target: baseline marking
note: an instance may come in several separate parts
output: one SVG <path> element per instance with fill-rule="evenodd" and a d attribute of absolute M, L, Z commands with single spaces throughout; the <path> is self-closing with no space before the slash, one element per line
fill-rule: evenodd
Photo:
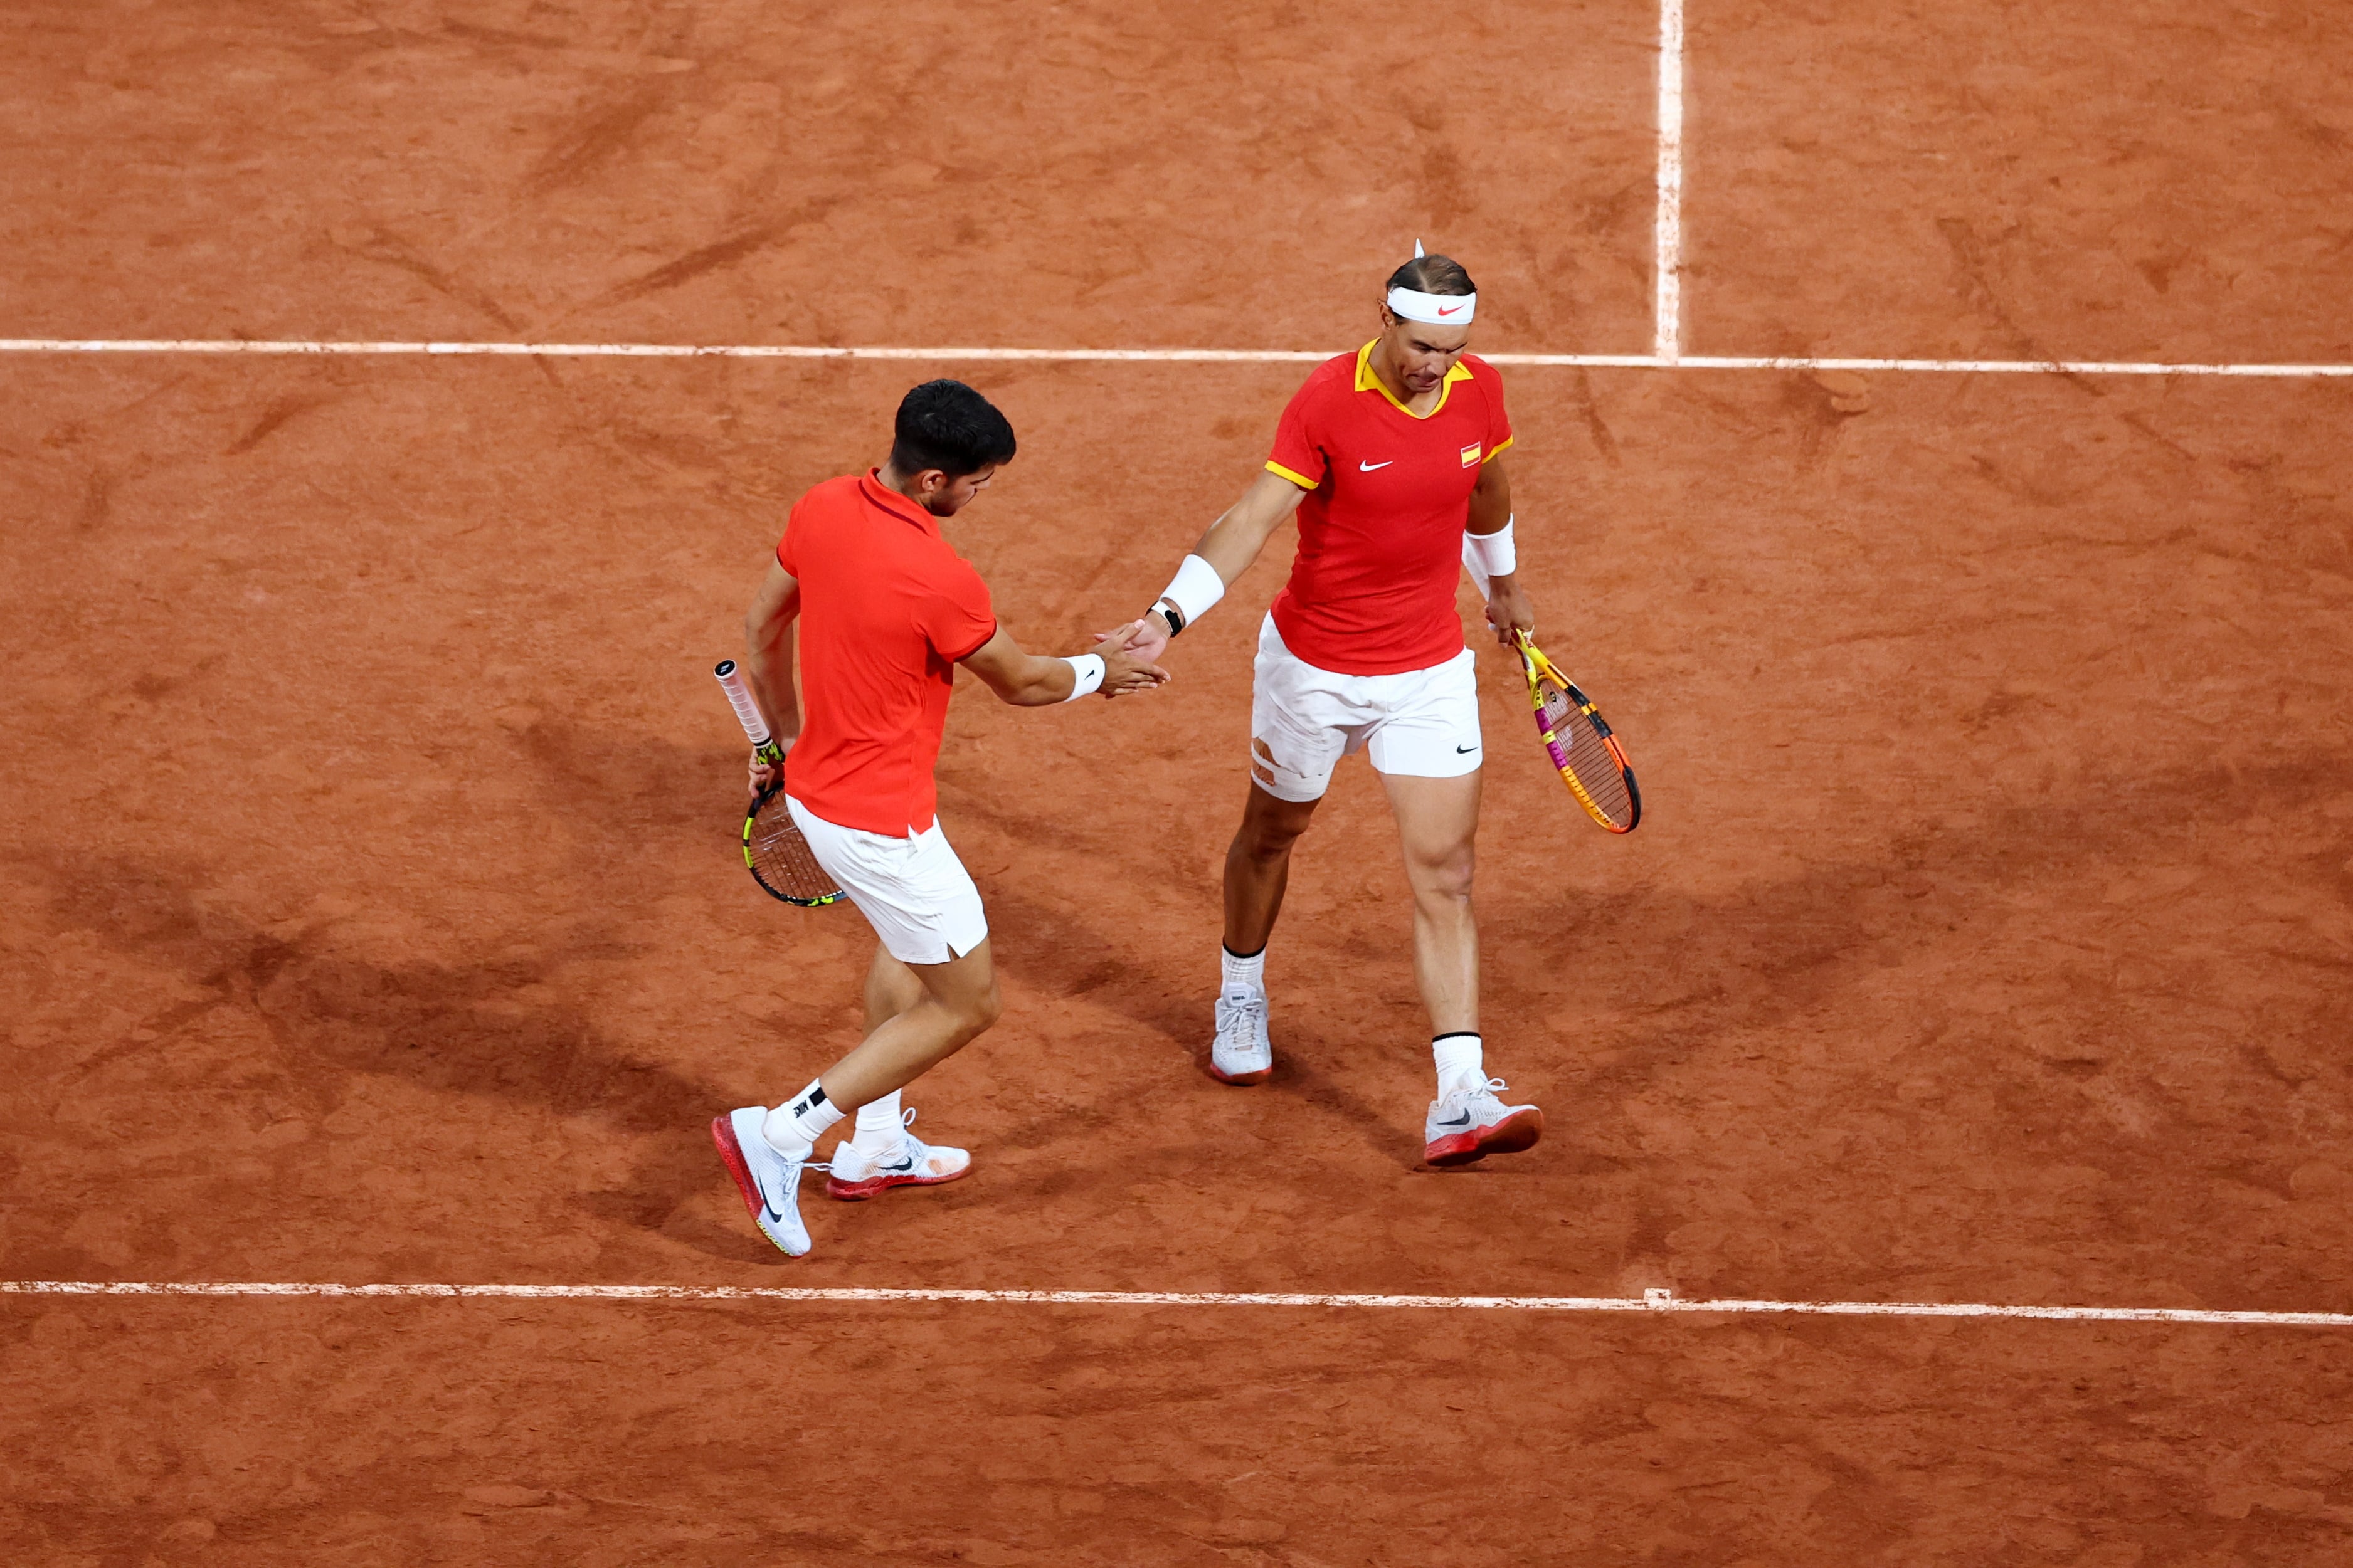
<path fill-rule="evenodd" d="M 766 1301 L 816 1303 L 926 1302 L 1133 1306 L 1461 1310 L 1582 1313 L 1658 1313 L 1990 1319 L 2280 1327 L 2353 1328 L 2353 1313 L 1954 1303 L 1805 1301 L 1681 1298 L 1661 1289 L 1632 1298 L 861 1288 L 776 1288 L 639 1285 L 354 1284 L 288 1282 L 98 1282 L 34 1280 L 0 1282 L 0 1295 L 96 1297 L 385 1298 L 570 1300 L 635 1301 Z"/>
<path fill-rule="evenodd" d="M 945 346 L 942 347 L 429 342 L 0 339 L 0 353 L 505 356 L 587 358 L 691 358 L 1108 363 L 1321 363 L 1340 351 L 1165 349 L 1039 349 Z M 1813 371 L 2278 378 L 2353 378 L 2353 363 L 2111 362 L 1789 356 L 1681 356 L 1497 353 L 1481 356 L 1500 365 L 1696 371 Z"/>
<path fill-rule="evenodd" d="M 1680 279 L 1683 168 L 1683 18 L 1682 0 L 1662 0 L 1657 116 L 1658 140 L 1654 233 L 1654 360 L 1672 364 L 1680 358 Z"/>

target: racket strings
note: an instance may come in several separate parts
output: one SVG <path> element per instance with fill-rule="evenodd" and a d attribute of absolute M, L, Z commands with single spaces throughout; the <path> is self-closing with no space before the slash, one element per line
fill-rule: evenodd
<path fill-rule="evenodd" d="M 755 876 L 770 891 L 789 901 L 807 903 L 831 902 L 841 895 L 830 877 L 818 863 L 807 839 L 791 819 L 781 793 L 761 805 L 747 826 L 744 840 L 746 861 Z"/>
<path fill-rule="evenodd" d="M 1538 681 L 1544 723 L 1562 746 L 1567 759 L 1567 770 L 1592 806 L 1614 824 L 1626 824 L 1633 819 L 1633 806 L 1622 763 L 1591 720 L 1567 692 L 1546 679 Z"/>

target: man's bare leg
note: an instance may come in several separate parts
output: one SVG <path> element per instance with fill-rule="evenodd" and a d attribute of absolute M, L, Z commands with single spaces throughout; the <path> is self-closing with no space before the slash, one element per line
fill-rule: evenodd
<path fill-rule="evenodd" d="M 972 952 L 939 964 L 908 965 L 880 956 L 869 973 L 867 998 L 870 1021 L 881 1018 L 863 1041 L 791 1100 L 772 1109 L 750 1105 L 714 1121 L 712 1135 L 762 1232 L 791 1257 L 807 1252 L 811 1240 L 797 1210 L 800 1176 L 817 1139 L 850 1112 L 895 1090 L 959 1049 L 995 1023 L 1001 1010 L 989 945 L 985 940 Z M 952 1180 L 968 1162 L 960 1151 L 942 1149 L 936 1153 L 955 1156 L 957 1170 L 927 1170 L 913 1180 Z M 845 1196 L 868 1196 L 871 1181 Z"/>
<path fill-rule="evenodd" d="M 909 965 L 879 950 L 865 985 L 869 1036 L 818 1079 L 828 1099 L 845 1114 L 901 1088 L 955 1053 L 996 1022 L 1002 1011 L 989 943 L 986 939 L 971 952 L 940 964 Z"/>
<path fill-rule="evenodd" d="M 1381 774 L 1399 832 L 1406 871 L 1414 900 L 1414 950 L 1416 976 L 1430 1016 L 1433 1036 L 1476 1033 L 1479 1027 L 1478 988 L 1479 948 L 1472 899 L 1476 828 L 1481 795 L 1480 772 L 1452 778 Z"/>
<path fill-rule="evenodd" d="M 879 942 L 864 984 L 865 1029 L 870 1035 L 893 1018 L 920 1003 L 926 994 L 922 980 L 912 967 L 892 956 Z"/>
<path fill-rule="evenodd" d="M 1293 847 L 1308 827 L 1317 802 L 1283 802 L 1253 784 L 1250 789 L 1243 819 L 1229 848 L 1224 869 L 1224 945 L 1229 952 L 1245 957 L 1265 949 L 1283 901 Z"/>
<path fill-rule="evenodd" d="M 1273 1066 L 1263 973 L 1264 952 L 1283 900 L 1292 848 L 1310 823 L 1315 802 L 1283 802 L 1252 783 L 1240 826 L 1228 853 L 1224 879 L 1225 922 L 1215 1033 L 1207 1067 L 1210 1076 L 1229 1085 L 1246 1086 L 1263 1082 L 1272 1076 Z"/>
<path fill-rule="evenodd" d="M 1451 779 L 1384 774 L 1415 900 L 1415 968 L 1431 1023 L 1438 1091 L 1426 1119 L 1424 1161 L 1435 1166 L 1459 1165 L 1532 1147 L 1543 1134 L 1543 1114 L 1535 1106 L 1506 1106 L 1489 1086 L 1478 1019 L 1478 942 L 1472 901 L 1475 836 L 1481 782 L 1476 772 Z"/>

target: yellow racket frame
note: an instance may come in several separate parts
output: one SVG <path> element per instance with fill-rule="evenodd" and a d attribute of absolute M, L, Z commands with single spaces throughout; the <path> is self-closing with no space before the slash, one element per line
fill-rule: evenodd
<path fill-rule="evenodd" d="M 1572 795 L 1595 823 L 1611 833 L 1630 833 L 1641 818 L 1641 796 L 1623 749 L 1589 699 L 1551 663 L 1525 631 L 1514 631 L 1514 638 L 1522 658 L 1531 702 L 1548 755 Z M 1567 759 L 1570 738 L 1558 732 L 1558 727 L 1546 724 L 1539 681 L 1548 679 L 1561 688 L 1577 706 L 1574 712 L 1592 722 L 1624 778 L 1632 816 L 1620 825 L 1598 805 L 1572 771 Z"/>

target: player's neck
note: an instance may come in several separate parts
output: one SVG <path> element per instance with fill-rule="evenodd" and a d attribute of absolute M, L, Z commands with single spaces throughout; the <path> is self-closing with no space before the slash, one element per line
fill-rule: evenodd
<path fill-rule="evenodd" d="M 1375 375 L 1396 400 L 1417 416 L 1427 413 L 1443 389 L 1443 381 L 1429 393 L 1416 394 L 1409 389 L 1388 358 L 1388 341 L 1385 337 L 1376 342 L 1369 357 L 1369 366 Z"/>
<path fill-rule="evenodd" d="M 939 515 L 918 489 L 917 482 L 921 475 L 902 475 L 887 459 L 876 471 L 877 481 L 885 487 L 903 496 L 926 511 L 935 516 Z"/>

